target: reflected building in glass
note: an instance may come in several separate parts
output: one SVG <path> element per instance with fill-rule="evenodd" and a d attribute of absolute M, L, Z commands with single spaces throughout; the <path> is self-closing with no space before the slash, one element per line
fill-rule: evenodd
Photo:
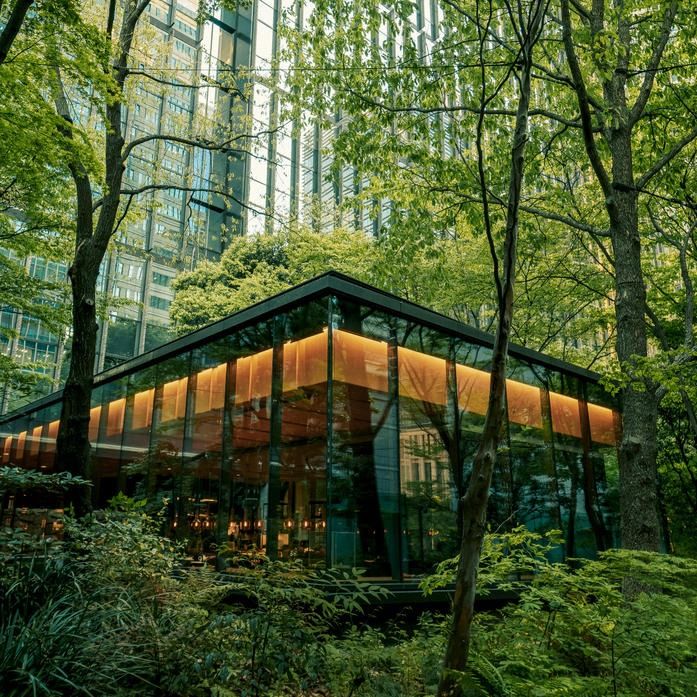
<path fill-rule="evenodd" d="M 273 559 L 298 559 L 310 566 L 363 569 L 366 577 L 400 581 L 425 573 L 458 550 L 457 503 L 465 489 L 487 406 L 492 336 L 336 273 L 328 273 L 96 376 L 90 423 L 93 458 L 90 466 L 95 506 L 103 506 L 118 492 L 147 499 L 157 510 L 165 500 L 167 533 L 184 541 L 192 560 L 217 559 L 220 567 L 259 550 Z M 487 515 L 493 530 L 524 524 L 534 530 L 562 529 L 566 541 L 557 556 L 588 556 L 617 543 L 617 409 L 592 373 L 523 348 L 512 347 L 507 388 L 507 416 Z M 2 463 L 52 472 L 60 406 L 60 392 L 5 417 L 0 424 Z M 59 498 L 4 495 L 2 523 L 49 530 L 61 513 Z"/>

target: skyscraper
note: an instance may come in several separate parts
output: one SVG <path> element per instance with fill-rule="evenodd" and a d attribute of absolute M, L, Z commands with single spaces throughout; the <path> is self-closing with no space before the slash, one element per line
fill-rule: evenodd
<path fill-rule="evenodd" d="M 105 299 L 108 316 L 100 324 L 95 370 L 100 371 L 169 340 L 169 307 L 173 298 L 172 279 L 181 271 L 194 268 L 202 259 L 218 259 L 229 234 L 244 234 L 244 216 L 247 194 L 248 154 L 242 150 L 222 152 L 189 147 L 167 140 L 156 140 L 133 149 L 124 174 L 124 189 L 135 190 L 153 183 L 170 182 L 183 188 L 160 188 L 134 198 L 130 213 L 119 226 L 113 245 L 103 262 L 98 289 Z M 236 11 L 219 9 L 201 23 L 198 0 L 152 0 L 140 23 L 144 40 L 131 51 L 137 74 L 129 78 L 124 130 L 128 141 L 149 134 L 191 133 L 195 124 L 203 120 L 225 123 L 237 119 L 242 129 L 252 106 L 243 95 L 244 85 L 236 77 L 240 66 L 251 66 L 255 7 L 242 7 Z M 55 389 L 62 377 L 70 337 L 52 334 L 39 321 L 12 308 L 1 308 L 0 326 L 8 331 L 0 337 L 0 350 L 23 363 L 40 363 L 44 375 L 31 397 Z M 24 263 L 29 274 L 59 282 L 66 278 L 67 265 L 30 257 Z M 87 125 L 94 117 L 91 106 L 76 98 L 73 103 L 75 119 Z M 0 414 L 25 400 L 4 388 L 0 390 Z M 214 192 L 228 190 L 227 198 Z"/>
<path fill-rule="evenodd" d="M 131 58 L 143 75 L 130 77 L 125 129 L 127 139 L 190 130 L 201 120 L 216 121 L 227 127 L 231 121 L 255 137 L 238 150 L 210 151 L 162 139 L 134 149 L 127 163 L 123 186 L 134 191 L 156 181 L 180 184 L 182 188 L 161 188 L 138 197 L 115 235 L 114 244 L 103 263 L 99 289 L 106 301 L 108 317 L 101 322 L 95 370 L 101 371 L 169 340 L 169 310 L 173 297 L 172 281 L 178 273 L 195 268 L 200 261 L 218 259 L 231 235 L 269 233 L 291 217 L 322 231 L 340 224 L 375 234 L 389 214 L 389 202 L 354 205 L 348 212 L 340 204 L 361 190 L 363 182 L 351 166 L 332 173 L 332 157 L 328 148 L 341 126 L 341 114 L 335 114 L 335 126 L 282 122 L 283 77 L 292 66 L 283 64 L 280 25 L 287 13 L 299 29 L 305 26 L 304 10 L 293 0 L 256 0 L 235 10 L 218 9 L 201 23 L 198 0 L 152 0 L 140 24 L 147 28 L 145 45 L 135 45 Z M 31 398 L 59 386 L 71 340 L 48 332 L 38 321 L 8 308 L 0 311 L 0 325 L 16 335 L 12 340 L 0 336 L 0 350 L 24 362 L 44 361 L 44 376 Z M 437 35 L 437 3 L 433 0 L 417 0 L 412 30 L 425 56 Z M 26 260 L 29 273 L 64 278 L 68 267 L 39 259 Z M 26 400 L 0 389 L 0 414 Z M 77 106 L 76 120 L 90 120 L 89 105 Z"/>

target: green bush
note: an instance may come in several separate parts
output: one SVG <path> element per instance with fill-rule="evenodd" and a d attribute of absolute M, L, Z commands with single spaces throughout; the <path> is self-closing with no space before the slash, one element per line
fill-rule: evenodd
<path fill-rule="evenodd" d="M 160 535 L 160 520 L 145 513 L 145 505 L 119 496 L 110 509 L 81 522 L 66 520 L 66 541 L 47 544 L 16 532 L 6 532 L 0 545 L 0 679 L 3 697 L 59 695 L 209 697 L 417 697 L 435 694 L 450 620 L 425 614 L 375 628 L 363 616 L 363 605 L 385 592 L 340 572 L 310 571 L 294 564 L 258 558 L 256 566 L 224 577 L 208 569 L 183 569 L 178 545 Z M 512 590 L 519 599 L 498 611 L 476 614 L 469 668 L 459 677 L 465 697 L 543 697 L 547 696 L 686 697 L 697 693 L 697 562 L 663 555 L 612 550 L 593 561 L 577 560 L 571 565 L 549 563 L 548 554 L 560 543 L 558 534 L 539 535 L 519 529 L 487 538 L 482 555 L 480 586 L 485 595 L 492 588 Z M 458 560 L 447 561 L 423 584 L 428 593 L 452 581 Z M 648 592 L 633 596 L 622 592 L 627 578 Z"/>
<path fill-rule="evenodd" d="M 463 680 L 469 685 L 466 695 L 500 694 L 542 697 L 549 695 L 648 697 L 661 695 L 686 697 L 697 694 L 697 561 L 653 553 L 616 550 L 602 553 L 597 560 L 574 560 L 573 564 L 550 563 L 546 555 L 558 542 L 558 533 L 539 535 L 519 528 L 506 535 L 489 536 L 484 546 L 479 584 L 485 588 L 504 588 L 518 592 L 519 600 L 497 613 L 479 613 L 475 619 L 471 665 Z M 453 580 L 457 560 L 441 564 L 437 574 L 423 583 L 429 592 Z M 622 592 L 627 580 L 649 591 L 635 596 Z M 491 668 L 481 671 L 483 659 Z"/>

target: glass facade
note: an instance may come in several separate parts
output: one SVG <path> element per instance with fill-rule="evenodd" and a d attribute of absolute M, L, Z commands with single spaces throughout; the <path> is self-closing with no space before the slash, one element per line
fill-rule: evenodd
<path fill-rule="evenodd" d="M 102 506 L 119 491 L 148 501 L 155 511 L 165 507 L 168 533 L 184 541 L 191 560 L 217 560 L 221 567 L 262 550 L 269 557 L 345 569 L 360 568 L 370 579 L 403 580 L 422 574 L 458 550 L 457 504 L 464 491 L 487 407 L 491 337 L 332 272 L 97 377 L 90 423 L 95 506 Z M 562 529 L 566 541 L 558 556 L 592 556 L 596 551 L 617 544 L 617 410 L 590 373 L 520 349 L 512 349 L 507 387 L 507 419 L 490 499 L 489 520 L 493 530 L 524 524 L 533 530 Z M 1 463 L 52 471 L 60 403 L 56 396 L 0 421 Z M 1 508 L 4 522 L 30 527 L 59 519 L 60 500 L 6 497 Z"/>

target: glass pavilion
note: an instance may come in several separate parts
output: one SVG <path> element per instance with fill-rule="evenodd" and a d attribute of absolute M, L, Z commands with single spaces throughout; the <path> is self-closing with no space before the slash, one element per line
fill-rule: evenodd
<path fill-rule="evenodd" d="M 367 577 L 403 580 L 425 572 L 457 550 L 457 501 L 464 491 L 487 405 L 492 336 L 332 271 L 96 376 L 90 423 L 94 504 L 100 508 L 119 491 L 166 505 L 168 532 L 184 541 L 193 559 L 225 559 L 261 550 L 271 558 L 304 560 L 308 565 L 364 569 Z M 562 529 L 566 541 L 558 556 L 588 556 L 617 542 L 617 412 L 612 400 L 598 385 L 596 374 L 519 347 L 512 347 L 507 385 L 507 420 L 490 499 L 489 520 L 493 529 L 523 524 L 534 530 Z M 56 393 L 0 420 L 1 463 L 52 471 L 61 395 Z M 59 498 L 4 495 L 2 522 L 26 527 L 39 526 L 47 533 L 58 524 Z"/>

